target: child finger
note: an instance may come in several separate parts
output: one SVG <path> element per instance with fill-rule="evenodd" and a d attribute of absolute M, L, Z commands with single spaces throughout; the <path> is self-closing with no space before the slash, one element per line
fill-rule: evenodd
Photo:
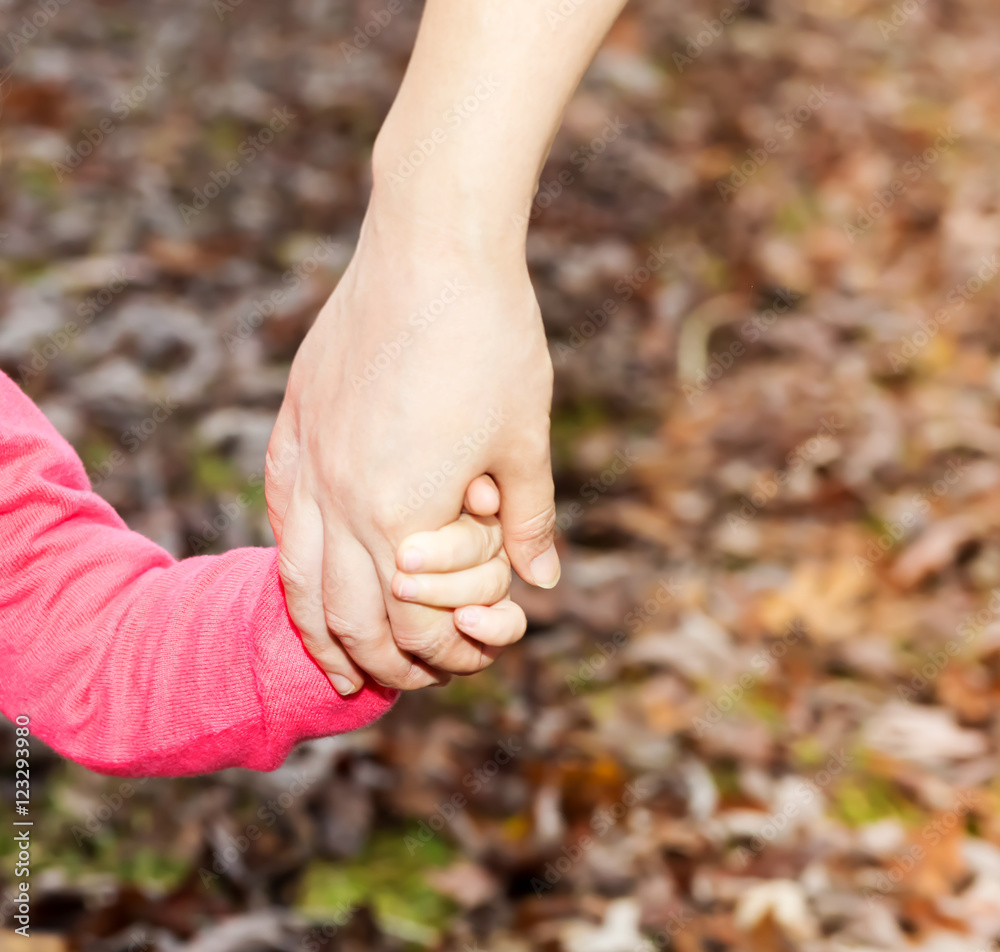
<path fill-rule="evenodd" d="M 428 531 L 416 533 L 404 540 L 397 551 L 396 566 L 401 571 L 409 573 L 444 573 L 465 570 L 484 563 L 495 557 L 502 549 L 502 536 L 498 520 L 491 516 L 482 517 L 463 513 L 456 521 L 437 531 Z"/>
<path fill-rule="evenodd" d="M 464 502 L 464 508 L 473 515 L 486 516 L 494 515 L 499 511 L 500 501 L 499 490 L 492 478 L 485 474 L 472 481 L 467 489 Z"/>
<path fill-rule="evenodd" d="M 443 608 L 455 608 L 467 605 L 492 604 L 506 597 L 509 592 L 511 576 L 509 563 L 502 557 L 497 557 L 473 567 L 460 571 L 414 575 L 397 572 L 392 579 L 392 592 L 400 601 L 415 602 L 428 606 Z"/>
<path fill-rule="evenodd" d="M 508 598 L 492 606 L 476 605 L 464 606 L 455 611 L 455 624 L 459 630 L 485 645 L 496 647 L 504 647 L 515 643 L 521 639 L 526 631 L 527 623 L 525 613 L 521 607 Z"/>

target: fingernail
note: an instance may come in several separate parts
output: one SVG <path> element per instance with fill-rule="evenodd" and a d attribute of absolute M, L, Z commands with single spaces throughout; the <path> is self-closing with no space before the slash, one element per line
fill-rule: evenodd
<path fill-rule="evenodd" d="M 342 675 L 334 674 L 330 674 L 328 677 L 337 692 L 342 696 L 347 696 L 356 692 L 357 688 L 351 681 Z"/>
<path fill-rule="evenodd" d="M 409 578 L 404 578 L 399 585 L 399 597 L 402 599 L 411 600 L 416 598 L 418 594 L 418 585 L 415 579 Z"/>
<path fill-rule="evenodd" d="M 476 608 L 462 608 L 457 611 L 457 620 L 460 627 L 467 630 L 475 629 L 480 620 L 481 614 Z"/>
<path fill-rule="evenodd" d="M 412 572 L 418 571 L 424 566 L 425 555 L 422 550 L 415 548 L 409 548 L 404 551 L 402 562 L 402 567 L 405 571 Z"/>
<path fill-rule="evenodd" d="M 534 584 L 542 588 L 551 589 L 558 583 L 561 573 L 559 558 L 554 543 L 543 553 L 535 558 L 530 565 L 530 572 Z"/>

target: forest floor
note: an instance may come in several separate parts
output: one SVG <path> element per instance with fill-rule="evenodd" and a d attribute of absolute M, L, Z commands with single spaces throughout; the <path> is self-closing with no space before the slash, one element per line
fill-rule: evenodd
<path fill-rule="evenodd" d="M 34 905 L 35 939 L 0 934 L 0 950 L 448 950 L 637 952 L 641 949 L 986 952 L 1000 935 L 1000 444 L 1000 72 L 1000 13 L 990 0 L 636 0 L 627 9 L 571 105 L 533 207 L 528 252 L 557 371 L 553 434 L 563 580 L 553 593 L 516 588 L 530 618 L 529 636 L 482 675 L 410 695 L 371 730 L 305 745 L 274 775 L 242 771 L 128 787 L 37 750 Z M 266 444 L 295 349 L 346 265 L 364 209 L 371 144 L 403 72 L 419 14 L 418 4 L 335 0 L 70 1 L 48 14 L 43 3 L 5 0 L 0 15 L 9 63 L 0 118 L 0 367 L 22 385 L 85 458 L 95 487 L 137 528 L 179 556 L 272 542 L 259 482 Z M 4 734 L 0 879 L 12 886 L 13 734 Z M 214 173 L 237 155 L 245 164 L 201 209 Z M 176 409 L 149 431 L 156 402 L 168 396 Z M 272 120 L 283 126 L 264 148 L 253 144 Z M 273 314 L 257 306 L 280 289 Z"/>

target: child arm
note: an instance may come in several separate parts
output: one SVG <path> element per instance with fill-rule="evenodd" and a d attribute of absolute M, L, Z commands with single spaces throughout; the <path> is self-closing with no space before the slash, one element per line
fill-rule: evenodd
<path fill-rule="evenodd" d="M 10 717 L 29 716 L 32 732 L 59 752 L 95 770 L 120 775 L 182 775 L 208 772 L 232 766 L 274 770 L 300 740 L 356 729 L 373 721 L 390 707 L 398 692 L 368 686 L 353 696 L 341 699 L 306 651 L 286 609 L 274 549 L 247 549 L 178 561 L 149 540 L 129 530 L 114 510 L 90 489 L 83 466 L 73 450 L 10 379 L 0 374 L 0 673 L 0 708 Z"/>

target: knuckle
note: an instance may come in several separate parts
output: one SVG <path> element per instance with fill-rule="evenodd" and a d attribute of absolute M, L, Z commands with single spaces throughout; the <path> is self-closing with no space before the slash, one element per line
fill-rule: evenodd
<path fill-rule="evenodd" d="M 440 554 L 440 560 L 441 566 L 449 570 L 460 564 L 467 554 L 467 539 L 463 537 L 449 537 Z"/>
<path fill-rule="evenodd" d="M 272 485 L 283 482 L 284 478 L 292 472 L 294 465 L 298 459 L 298 454 L 291 443 L 285 442 L 279 447 L 278 441 L 273 438 L 268 445 L 265 456 L 264 467 L 265 484 Z"/>
<path fill-rule="evenodd" d="M 308 579 L 306 575 L 297 565 L 291 556 L 285 551 L 279 551 L 278 562 L 279 576 L 287 592 L 296 597 L 304 594 L 308 589 Z"/>
<path fill-rule="evenodd" d="M 482 564 L 488 561 L 493 557 L 494 553 L 490 535 L 488 530 L 484 527 L 478 530 L 475 536 L 473 551 L 473 558 L 476 564 Z"/>
<path fill-rule="evenodd" d="M 509 566 L 503 560 L 495 560 L 495 568 L 492 574 L 490 591 L 488 604 L 493 604 L 505 598 L 509 591 L 511 582 L 511 571 Z"/>
<path fill-rule="evenodd" d="M 551 450 L 551 425 L 548 416 L 535 427 L 522 431 L 519 437 L 522 463 L 526 472 L 535 473 L 540 464 L 547 464 L 550 458 Z"/>
<path fill-rule="evenodd" d="M 547 507 L 542 511 L 514 525 L 507 530 L 507 542 L 518 544 L 533 543 L 551 539 L 554 535 L 556 523 L 556 513 L 554 504 Z"/>
<path fill-rule="evenodd" d="M 370 508 L 371 519 L 374 524 L 386 538 L 401 539 L 406 533 L 407 524 L 411 515 L 408 509 L 398 501 L 392 493 L 376 491 L 368 504 Z"/>
<path fill-rule="evenodd" d="M 323 670 L 329 673 L 347 673 L 347 669 L 339 652 L 327 635 L 325 639 L 303 631 L 302 640 L 309 654 Z"/>
<path fill-rule="evenodd" d="M 480 537 L 481 546 L 480 551 L 480 560 L 485 561 L 494 557 L 502 549 L 502 538 L 498 523 L 494 522 L 493 524 L 482 526 L 483 530 Z"/>
<path fill-rule="evenodd" d="M 363 645 L 367 639 L 364 631 L 357 625 L 347 621 L 336 611 L 324 605 L 324 620 L 328 630 L 334 635 L 349 652 Z"/>
<path fill-rule="evenodd" d="M 410 691 L 425 687 L 434 683 L 434 679 L 414 664 L 407 672 L 394 675 L 370 675 L 376 682 L 383 687 L 401 690 Z"/>
<path fill-rule="evenodd" d="M 424 629 L 417 631 L 413 631 L 397 635 L 396 642 L 400 649 L 416 656 L 425 661 L 433 662 L 440 650 L 442 641 L 441 633 L 433 629 Z"/>

